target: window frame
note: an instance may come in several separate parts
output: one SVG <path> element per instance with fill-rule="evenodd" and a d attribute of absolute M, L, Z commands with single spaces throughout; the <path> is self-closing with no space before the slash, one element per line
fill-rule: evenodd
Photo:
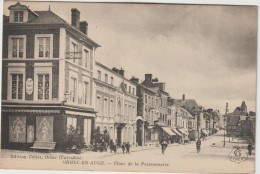
<path fill-rule="evenodd" d="M 38 59 L 44 59 L 53 58 L 53 34 L 35 34 L 35 44 L 34 57 Z M 44 57 L 40 57 L 39 54 L 39 38 L 50 38 L 50 55 L 49 57 L 45 57 L 45 53 L 46 45 L 44 45 Z"/>
<path fill-rule="evenodd" d="M 26 57 L 26 35 L 9 35 L 8 38 L 8 58 L 11 59 L 25 59 Z M 18 50 L 17 48 L 17 52 L 18 51 L 17 57 L 13 57 L 12 54 L 13 56 L 12 52 L 13 54 L 13 43 L 12 39 L 23 39 L 23 57 L 21 58 L 19 58 L 19 46 L 17 45 Z"/>
<path fill-rule="evenodd" d="M 14 23 L 23 23 L 24 21 L 24 15 L 25 15 L 24 11 L 18 10 L 17 10 L 13 12 L 14 18 L 13 19 Z M 15 21 L 15 16 L 17 12 L 18 16 L 18 21 Z M 21 16 L 23 20 L 21 22 L 20 20 Z M 22 13 L 22 15 L 18 15 L 21 13 Z"/>
<path fill-rule="evenodd" d="M 8 100 L 19 101 L 25 101 L 25 79 L 26 77 L 25 66 L 26 68 L 25 63 L 9 63 L 8 66 L 8 81 L 7 98 Z M 22 99 L 12 99 L 12 75 L 14 75 L 15 74 L 19 74 L 23 75 L 23 90 Z"/>

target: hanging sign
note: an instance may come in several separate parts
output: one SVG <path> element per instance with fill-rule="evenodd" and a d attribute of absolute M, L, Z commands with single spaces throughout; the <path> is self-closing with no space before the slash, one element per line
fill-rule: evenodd
<path fill-rule="evenodd" d="M 33 80 L 30 78 L 29 77 L 26 81 L 26 93 L 29 95 L 31 95 L 33 91 Z"/>

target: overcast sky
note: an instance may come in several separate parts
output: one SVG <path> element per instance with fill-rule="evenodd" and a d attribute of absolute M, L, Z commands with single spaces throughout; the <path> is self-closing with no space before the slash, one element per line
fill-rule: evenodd
<path fill-rule="evenodd" d="M 71 19 L 71 8 L 76 8 L 81 12 L 80 17 L 81 21 L 86 20 L 89 25 L 89 36 L 103 47 L 98 48 L 96 54 L 96 60 L 111 68 L 114 67 L 125 69 L 127 78 L 134 76 L 144 80 L 144 73 L 151 73 L 161 81 L 166 83 L 166 89 L 173 98 L 180 99 L 185 92 L 186 99 L 196 99 L 197 103 L 207 108 L 219 109 L 223 114 L 226 102 L 229 102 L 230 113 L 245 100 L 249 110 L 255 111 L 256 89 L 257 29 L 257 8 L 250 6 L 220 6 L 198 5 L 134 4 L 98 3 L 84 3 L 34 2 L 35 3 L 24 2 L 20 3 L 29 6 L 31 10 L 39 11 L 42 10 L 48 10 L 49 4 L 52 11 L 70 23 Z M 17 2 L 9 1 L 5 3 L 4 14 L 9 15 L 7 7 Z"/>

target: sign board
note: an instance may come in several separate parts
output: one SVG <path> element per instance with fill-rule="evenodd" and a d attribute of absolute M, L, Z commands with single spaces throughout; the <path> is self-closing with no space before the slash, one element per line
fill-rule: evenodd
<path fill-rule="evenodd" d="M 31 95 L 33 91 L 33 80 L 30 78 L 29 77 L 26 81 L 26 94 Z"/>

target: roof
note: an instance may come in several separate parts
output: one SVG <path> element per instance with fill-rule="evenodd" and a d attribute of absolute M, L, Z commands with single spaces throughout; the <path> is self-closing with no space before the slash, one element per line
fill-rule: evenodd
<path fill-rule="evenodd" d="M 24 8 L 26 7 L 28 11 L 36 15 L 38 17 L 35 17 L 30 20 L 26 23 L 23 23 L 18 25 L 20 26 L 23 24 L 23 25 L 34 24 L 40 24 L 45 25 L 50 24 L 65 25 L 67 28 L 72 30 L 72 31 L 77 33 L 81 35 L 79 36 L 85 39 L 96 46 L 96 47 L 100 47 L 100 45 L 98 44 L 87 36 L 87 35 L 81 32 L 81 31 L 70 24 L 56 14 L 50 10 L 46 11 L 34 11 L 34 12 L 30 10 L 30 9 L 23 5 L 20 5 Z M 4 18 L 6 18 L 5 21 L 7 21 L 7 17 Z M 10 6 L 11 8 L 13 7 L 11 6 Z"/>
<path fill-rule="evenodd" d="M 111 72 L 121 78 L 122 78 L 127 81 L 136 86 L 137 86 L 137 84 L 131 81 L 118 73 L 114 72 L 113 70 L 108 67 L 97 61 L 95 61 L 96 65 L 98 65 L 107 70 Z"/>
<path fill-rule="evenodd" d="M 227 126 L 237 126 L 240 119 L 240 117 L 234 116 L 233 116 L 227 124 Z"/>
<path fill-rule="evenodd" d="M 49 23 L 56 24 L 68 24 L 65 20 L 60 17 L 53 12 L 51 11 L 35 11 L 36 14 L 38 14 L 38 17 L 31 20 L 26 23 L 44 24 L 51 24 Z"/>
<path fill-rule="evenodd" d="M 174 100 L 174 104 L 178 106 L 184 106 L 185 108 L 186 109 L 191 111 L 192 110 L 199 110 L 199 107 L 197 103 L 194 99 L 186 99 L 184 100 L 180 99 L 176 99 L 178 100 Z"/>

